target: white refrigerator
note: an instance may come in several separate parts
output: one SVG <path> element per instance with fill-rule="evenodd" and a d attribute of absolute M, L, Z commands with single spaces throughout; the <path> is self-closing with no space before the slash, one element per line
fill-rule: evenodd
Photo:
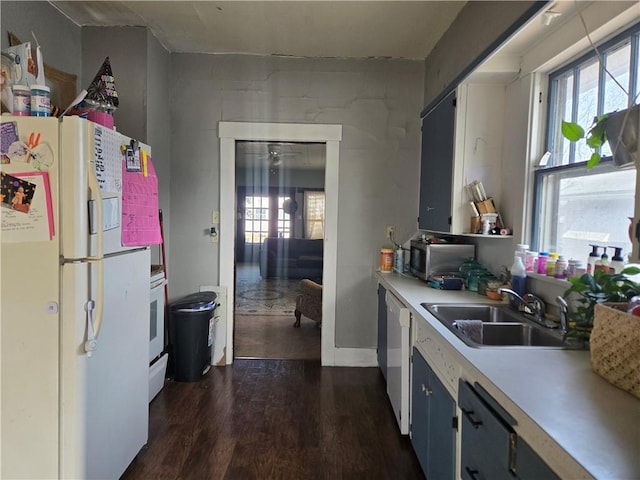
<path fill-rule="evenodd" d="M 149 273 L 151 268 L 149 246 L 123 247 L 122 174 L 117 173 L 123 162 L 122 146 L 131 145 L 131 139 L 81 118 L 2 117 L 2 206 L 1 252 L 0 383 L 0 478 L 118 478 L 148 440 Z M 139 146 L 149 153 L 149 146 Z"/>

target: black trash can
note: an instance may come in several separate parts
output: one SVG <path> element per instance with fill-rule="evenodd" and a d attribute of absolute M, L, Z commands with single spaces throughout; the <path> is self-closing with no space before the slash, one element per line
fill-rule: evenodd
<path fill-rule="evenodd" d="M 210 368 L 211 352 L 211 347 L 213 343 L 213 319 L 217 295 L 213 292 L 206 291 L 188 295 L 170 304 L 170 340 L 173 359 L 172 363 L 175 381 L 184 382 L 192 382 L 200 380 L 203 375 Z"/>

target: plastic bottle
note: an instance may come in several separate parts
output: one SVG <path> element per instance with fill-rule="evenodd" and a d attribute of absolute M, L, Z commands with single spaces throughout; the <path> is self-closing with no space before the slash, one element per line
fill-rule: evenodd
<path fill-rule="evenodd" d="M 556 261 L 554 277 L 562 279 L 567 278 L 568 262 L 561 254 Z"/>
<path fill-rule="evenodd" d="M 530 251 L 528 250 L 525 255 L 525 268 L 526 272 L 533 272 L 535 271 L 535 267 L 537 263 L 538 253 L 536 252 Z"/>
<path fill-rule="evenodd" d="M 525 294 L 526 271 L 522 258 L 518 255 L 514 255 L 514 260 L 513 264 L 510 269 L 511 279 L 511 289 L 513 290 L 521 296 Z"/>
<path fill-rule="evenodd" d="M 615 252 L 611 260 L 610 269 L 609 273 L 620 273 L 624 269 L 625 265 L 624 258 L 622 255 L 622 247 L 613 247 Z"/>
<path fill-rule="evenodd" d="M 600 257 L 598 250 L 600 248 L 598 245 L 590 244 L 591 248 L 592 246 L 592 251 L 589 255 L 587 265 L 586 273 L 588 273 L 593 274 L 595 262 L 596 263 Z"/>
<path fill-rule="evenodd" d="M 545 251 L 541 251 L 539 254 L 538 258 L 537 273 L 540 274 L 545 275 L 546 273 L 546 263 L 548 259 L 549 255 L 549 253 Z"/>
<path fill-rule="evenodd" d="M 13 93 L 13 116 L 31 116 L 30 105 L 30 88 L 25 85 L 13 85 L 12 89 Z"/>
<path fill-rule="evenodd" d="M 593 268 L 594 268 L 594 272 L 598 270 L 601 270 L 605 272 L 605 273 L 609 273 L 610 267 L 610 262 L 608 256 L 606 252 L 606 247 L 602 247 L 604 248 L 604 252 L 601 256 L 600 260 L 596 261 Z"/>
<path fill-rule="evenodd" d="M 558 254 L 556 253 L 550 253 L 546 264 L 546 276 L 550 276 L 554 277 L 555 273 L 556 262 L 558 258 Z"/>
<path fill-rule="evenodd" d="M 577 269 L 582 268 L 583 268 L 582 264 L 579 260 L 571 259 L 568 262 L 568 266 L 566 272 L 566 277 L 568 278 L 572 278 L 576 276 L 577 276 Z"/>
<path fill-rule="evenodd" d="M 30 98 L 31 116 L 46 117 L 50 116 L 50 87 L 43 85 L 31 85 L 30 94 Z"/>
<path fill-rule="evenodd" d="M 403 250 L 401 247 L 397 248 L 395 252 L 394 263 L 394 269 L 399 273 L 403 273 L 404 269 L 404 254 Z"/>
<path fill-rule="evenodd" d="M 529 247 L 529 245 L 525 244 L 517 244 L 515 254 L 521 257 L 524 265 L 525 261 L 526 253 Z"/>

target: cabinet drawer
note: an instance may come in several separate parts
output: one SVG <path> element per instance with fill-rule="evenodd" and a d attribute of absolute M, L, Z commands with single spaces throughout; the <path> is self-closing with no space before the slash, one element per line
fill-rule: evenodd
<path fill-rule="evenodd" d="M 513 479 L 511 472 L 515 469 L 515 452 L 516 434 L 511 428 L 476 392 L 469 384 L 461 380 L 459 386 L 459 407 L 462 412 L 462 434 L 461 471 L 462 477 L 470 480 L 489 479 Z"/>

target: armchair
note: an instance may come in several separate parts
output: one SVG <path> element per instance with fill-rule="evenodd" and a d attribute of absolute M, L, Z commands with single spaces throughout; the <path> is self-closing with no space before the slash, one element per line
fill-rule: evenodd
<path fill-rule="evenodd" d="M 293 326 L 299 328 L 302 315 L 314 321 L 320 326 L 322 322 L 322 285 L 308 279 L 304 279 L 300 281 L 300 293 L 297 297 L 296 302 L 295 314 L 296 320 Z"/>

